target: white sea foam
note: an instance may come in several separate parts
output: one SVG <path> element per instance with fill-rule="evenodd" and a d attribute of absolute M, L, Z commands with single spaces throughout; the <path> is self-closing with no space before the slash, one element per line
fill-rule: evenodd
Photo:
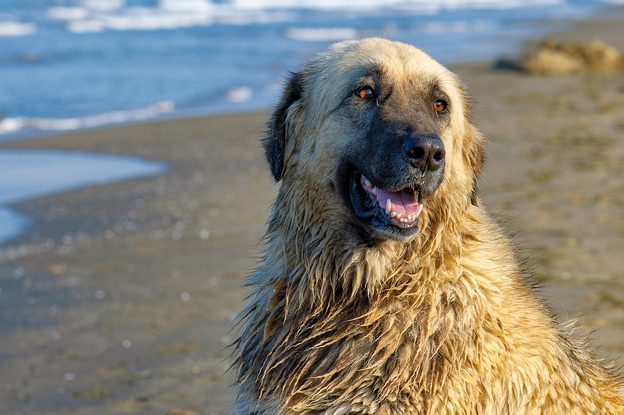
<path fill-rule="evenodd" d="M 253 94 L 251 89 L 247 87 L 239 87 L 237 88 L 233 88 L 227 91 L 226 95 L 228 100 L 235 103 L 241 103 L 247 101 L 251 98 Z"/>
<path fill-rule="evenodd" d="M 24 119 L 20 117 L 18 118 L 6 118 L 0 119 L 0 134 L 4 134 L 13 132 L 21 130 L 24 126 Z"/>
<path fill-rule="evenodd" d="M 0 21 L 0 37 L 18 37 L 30 35 L 36 32 L 37 28 L 35 24 L 31 23 L 24 23 L 13 21 Z"/>
<path fill-rule="evenodd" d="M 232 0 L 228 3 L 234 7 L 241 10 L 250 9 L 256 10 L 265 9 L 305 9 L 328 10 L 347 9 L 363 11 L 368 10 L 376 10 L 381 8 L 404 3 L 404 0 L 379 0 L 375 1 L 365 0 L 271 0 Z"/>
<path fill-rule="evenodd" d="M 110 17 L 105 20 L 105 27 L 114 30 L 146 30 L 169 29 L 183 28 L 197 26 L 205 26 L 211 24 L 212 20 L 210 16 L 204 14 L 186 13 L 135 13 L 128 15 L 115 17 L 113 18 Z"/>
<path fill-rule="evenodd" d="M 88 9 L 79 7 L 52 7 L 46 11 L 46 16 L 51 19 L 60 20 L 70 21 L 75 20 L 81 20 L 86 18 L 90 15 L 90 11 Z"/>
<path fill-rule="evenodd" d="M 225 8 L 215 8 L 213 16 L 215 24 L 216 23 L 227 25 L 269 24 L 272 24 L 281 22 L 296 21 L 298 17 L 297 14 L 290 11 L 282 10 L 257 10 L 259 11 L 232 10 Z"/>
<path fill-rule="evenodd" d="M 92 10 L 105 11 L 110 11 L 117 10 L 123 8 L 125 4 L 125 0 L 82 0 L 81 2 L 83 6 L 87 8 Z"/>
<path fill-rule="evenodd" d="M 132 110 L 110 112 L 82 117 L 68 118 L 35 118 L 23 117 L 7 118 L 0 120 L 0 134 L 6 134 L 26 129 L 33 130 L 58 131 L 64 131 L 85 128 L 91 128 L 110 124 L 140 121 L 150 119 L 162 114 L 168 113 L 173 111 L 175 107 L 174 103 L 170 101 L 162 101 L 146 107 Z"/>
<path fill-rule="evenodd" d="M 301 10 L 309 9 L 325 11 L 346 11 L 361 14 L 386 9 L 405 10 L 417 15 L 428 15 L 450 9 L 477 9 L 481 8 L 498 9 L 509 9 L 545 5 L 560 4 L 566 0 L 441 0 L 434 2 L 427 0 L 319 0 L 231 0 L 223 2 L 204 0 L 159 0 L 155 7 L 125 7 L 125 2 L 121 0 L 81 0 L 76 7 L 52 7 L 46 12 L 49 18 L 67 22 L 67 29 L 74 33 L 99 32 L 107 30 L 125 31 L 130 30 L 155 30 L 185 28 L 215 24 L 267 24 L 286 21 L 294 21 L 301 17 Z M 324 36 L 320 33 L 300 32 L 296 28 L 292 35 L 300 40 L 314 41 L 319 40 L 333 40 L 343 38 L 353 38 L 327 32 Z M 617 2 L 622 0 L 604 0 Z"/>
<path fill-rule="evenodd" d="M 468 21 L 461 20 L 459 21 L 428 21 L 422 24 L 420 28 L 423 32 L 432 34 L 447 33 L 458 33 L 477 32 L 491 28 L 492 25 L 486 21 L 482 20 Z"/>
<path fill-rule="evenodd" d="M 101 20 L 93 19 L 88 19 L 84 20 L 79 20 L 70 22 L 67 26 L 67 28 L 70 32 L 77 33 L 100 32 L 104 30 L 105 26 Z"/>
<path fill-rule="evenodd" d="M 95 16 L 101 16 L 113 12 L 119 12 L 126 3 L 122 0 L 81 0 L 77 6 L 58 6 L 52 7 L 46 10 L 46 16 L 51 19 L 55 20 L 70 21 L 79 21 L 92 18 Z"/>
<path fill-rule="evenodd" d="M 203 0 L 159 0 L 158 5 L 159 8 L 164 10 L 181 12 L 179 11 L 190 12 L 200 12 L 205 13 L 213 11 L 213 6 L 210 2 Z"/>
<path fill-rule="evenodd" d="M 285 31 L 285 36 L 290 39 L 294 40 L 315 42 L 322 41 L 327 41 L 350 40 L 355 39 L 359 36 L 357 30 L 349 27 L 336 27 L 332 28 L 290 28 Z"/>
<path fill-rule="evenodd" d="M 205 13 L 173 12 L 166 12 L 158 10 L 135 8 L 123 14 L 115 15 L 111 14 L 107 15 L 99 15 L 84 19 L 69 22 L 67 26 L 68 30 L 75 33 L 98 32 L 105 30 L 115 30 L 119 31 L 136 30 L 156 30 L 185 28 L 197 26 L 206 26 L 212 24 L 213 20 L 211 16 Z"/>
<path fill-rule="evenodd" d="M 463 8 L 495 8 L 499 9 L 523 7 L 529 7 L 534 5 L 557 4 L 565 0 L 438 0 L 434 2 L 427 0 L 379 0 L 375 1 L 363 0 L 231 0 L 227 3 L 238 9 L 258 10 L 265 9 L 305 9 L 328 10 L 344 10 L 367 11 L 377 10 L 390 7 L 400 9 L 406 8 L 414 11 L 423 10 L 426 14 L 433 9 L 437 10 Z"/>
<path fill-rule="evenodd" d="M 188 4 L 172 6 L 168 1 L 161 4 L 161 8 L 129 8 L 120 13 L 92 13 L 86 9 L 82 9 L 85 13 L 79 10 L 70 10 L 54 8 L 48 10 L 48 16 L 54 19 L 67 21 L 67 30 L 74 33 L 101 32 L 107 30 L 123 31 L 138 30 L 167 30 L 194 27 L 208 26 L 216 23 L 229 25 L 268 24 L 296 19 L 296 14 L 282 10 L 260 10 L 256 11 L 242 10 L 236 10 L 224 5 L 202 6 L 194 0 Z"/>

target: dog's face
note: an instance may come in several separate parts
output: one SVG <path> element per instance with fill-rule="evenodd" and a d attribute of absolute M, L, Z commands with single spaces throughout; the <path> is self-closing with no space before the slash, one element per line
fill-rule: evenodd
<path fill-rule="evenodd" d="M 453 74 L 422 52 L 408 45 L 377 39 L 368 39 L 363 41 L 338 43 L 304 67 L 302 71 L 293 75 L 272 120 L 270 131 L 264 143 L 274 177 L 278 180 L 287 176 L 300 187 L 304 183 L 315 183 L 314 189 L 323 189 L 314 199 L 320 199 L 327 214 L 342 216 L 367 239 L 409 241 L 418 234 L 420 214 L 436 217 L 436 209 L 442 209 L 456 198 L 473 199 L 474 184 L 482 162 L 481 138 L 470 123 L 461 85 Z"/>

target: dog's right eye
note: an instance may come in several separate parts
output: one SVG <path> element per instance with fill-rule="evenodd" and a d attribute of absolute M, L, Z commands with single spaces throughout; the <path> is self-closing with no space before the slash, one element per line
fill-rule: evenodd
<path fill-rule="evenodd" d="M 363 100 L 371 100 L 376 98 L 376 94 L 373 88 L 367 86 L 356 89 L 353 94 Z"/>
<path fill-rule="evenodd" d="M 442 113 L 447 110 L 448 106 L 448 104 L 445 100 L 441 99 L 437 99 L 433 104 L 433 109 L 438 113 Z"/>

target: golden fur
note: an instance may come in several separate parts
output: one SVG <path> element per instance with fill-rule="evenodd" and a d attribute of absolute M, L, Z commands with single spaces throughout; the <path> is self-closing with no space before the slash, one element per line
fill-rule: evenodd
<path fill-rule="evenodd" d="M 482 135 L 472 126 L 464 91 L 456 76 L 420 51 L 408 45 L 377 39 L 339 43 L 294 74 L 273 120 L 265 144 L 273 172 L 281 182 L 266 234 L 266 251 L 260 265 L 248 280 L 253 290 L 241 317 L 241 326 L 234 352 L 238 392 L 236 414 L 493 414 L 624 414 L 623 384 L 615 374 L 593 360 L 583 342 L 575 340 L 570 328 L 559 325 L 546 308 L 534 297 L 519 268 L 507 238 L 485 212 L 474 192 L 482 161 Z M 387 240 L 363 245 L 353 233 L 348 206 L 331 188 L 342 154 L 357 143 L 345 117 L 334 111 L 363 69 L 374 65 L 382 69 L 385 78 L 394 84 L 394 99 L 409 107 L 423 84 L 434 78 L 444 89 L 454 104 L 450 121 L 441 136 L 447 151 L 445 177 L 435 194 L 428 199 L 419 221 L 420 234 L 408 243 Z"/>

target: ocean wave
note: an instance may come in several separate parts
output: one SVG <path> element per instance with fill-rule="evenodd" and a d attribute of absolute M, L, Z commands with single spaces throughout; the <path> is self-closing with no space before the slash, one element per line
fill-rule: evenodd
<path fill-rule="evenodd" d="M 48 10 L 46 14 L 49 18 L 66 22 L 66 29 L 73 33 L 101 32 L 107 30 L 122 31 L 143 30 L 168 30 L 207 26 L 214 24 L 235 25 L 258 24 L 268 24 L 292 20 L 296 20 L 296 15 L 282 10 L 264 10 L 254 11 L 236 10 L 224 5 L 211 6 L 207 3 L 199 2 L 195 0 L 179 4 L 168 0 L 161 3 L 160 8 L 130 8 L 114 13 L 96 13 L 84 8 L 55 7 Z"/>
<path fill-rule="evenodd" d="M 236 9 L 244 10 L 279 9 L 302 9 L 325 10 L 357 10 L 361 11 L 372 10 L 376 10 L 381 8 L 395 5 L 396 6 L 403 4 L 405 0 L 379 0 L 374 2 L 367 0 L 346 0 L 342 1 L 330 0 L 232 0 L 228 3 Z"/>
<path fill-rule="evenodd" d="M 82 0 L 80 3 L 86 8 L 94 10 L 103 11 L 111 11 L 120 9 L 125 6 L 125 0 Z"/>
<path fill-rule="evenodd" d="M 335 27 L 333 28 L 290 28 L 285 31 L 285 36 L 289 39 L 293 40 L 314 42 L 325 41 L 329 41 L 350 40 L 358 38 L 358 32 L 356 29 L 347 27 Z"/>
<path fill-rule="evenodd" d="M 74 7 L 59 6 L 49 8 L 46 12 L 47 17 L 54 20 L 65 21 L 67 30 L 73 33 L 86 33 L 101 32 L 107 30 L 121 31 L 138 30 L 160 30 L 186 28 L 198 26 L 206 26 L 213 23 L 213 10 L 212 3 L 204 0 L 160 0 L 156 7 L 124 7 L 125 2 L 121 0 L 83 0 Z"/>
<path fill-rule="evenodd" d="M 95 15 L 99 15 L 117 11 L 124 8 L 125 4 L 124 0 L 82 0 L 75 6 L 57 6 L 47 9 L 46 14 L 47 17 L 54 20 L 69 21 L 76 21 L 88 19 Z"/>
<path fill-rule="evenodd" d="M 463 8 L 469 9 L 490 8 L 512 8 L 556 4 L 561 3 L 565 0 L 445 0 L 439 0 L 433 3 L 429 0 L 378 0 L 374 2 L 367 0 L 246 0 L 231 0 L 227 3 L 238 9 L 251 9 L 255 10 L 268 9 L 303 9 L 326 10 L 342 10 L 371 11 L 391 7 L 399 9 L 407 8 L 413 11 L 420 9 L 427 13 L 433 9 L 437 10 Z"/>
<path fill-rule="evenodd" d="M 242 103 L 250 100 L 253 94 L 251 88 L 247 87 L 239 87 L 230 89 L 226 92 L 226 96 L 229 101 L 235 103 Z"/>
<path fill-rule="evenodd" d="M 190 12 L 209 12 L 213 10 L 213 6 L 212 3 L 202 0 L 159 0 L 158 7 L 164 10 L 181 12 L 179 11 Z"/>
<path fill-rule="evenodd" d="M 84 0 L 75 7 L 58 6 L 48 9 L 46 14 L 49 18 L 66 22 L 67 30 L 74 33 L 100 32 L 108 30 L 124 31 L 133 30 L 162 30 L 206 26 L 214 24 L 238 25 L 247 24 L 266 24 L 298 20 L 304 10 L 333 11 L 346 11 L 359 14 L 364 14 L 386 9 L 405 10 L 416 15 L 430 15 L 445 10 L 462 9 L 506 9 L 561 4 L 566 0 L 440 0 L 433 3 L 428 0 L 379 0 L 375 2 L 363 0 L 232 0 L 221 2 L 202 0 L 159 0 L 154 7 L 125 7 L 125 2 L 118 0 Z M 304 40 L 314 41 L 315 36 L 320 40 L 333 40 L 346 37 L 337 35 L 333 36 L 317 34 L 303 33 L 300 37 Z"/>
<path fill-rule="evenodd" d="M 146 107 L 137 109 L 122 111 L 116 111 L 82 117 L 68 118 L 35 118 L 23 117 L 5 118 L 0 120 L 0 134 L 8 134 L 23 130 L 64 131 L 87 128 L 92 128 L 105 125 L 121 123 L 134 122 L 151 119 L 163 114 L 172 112 L 175 107 L 174 103 L 170 101 L 162 101 Z"/>
<path fill-rule="evenodd" d="M 18 37 L 30 35 L 36 32 L 37 28 L 35 24 L 29 23 L 24 23 L 13 21 L 0 21 L 0 37 Z"/>
<path fill-rule="evenodd" d="M 146 12 L 142 10 L 133 10 L 132 12 L 124 15 L 112 16 L 104 16 L 82 20 L 78 20 L 69 22 L 67 28 L 71 32 L 75 33 L 96 32 L 107 30 L 125 31 L 130 30 L 155 30 L 184 28 L 210 25 L 213 21 L 211 17 L 207 15 L 198 14 L 176 13 L 158 13 Z"/>
<path fill-rule="evenodd" d="M 90 16 L 90 12 L 88 9 L 80 7 L 60 7 L 55 7 L 49 8 L 46 12 L 47 17 L 56 20 L 62 20 L 66 21 L 79 20 L 85 19 Z"/>
<path fill-rule="evenodd" d="M 484 20 L 469 21 L 461 20 L 459 21 L 450 22 L 444 21 L 429 21 L 420 25 L 420 29 L 425 33 L 433 34 L 477 32 L 492 28 L 492 24 Z"/>

